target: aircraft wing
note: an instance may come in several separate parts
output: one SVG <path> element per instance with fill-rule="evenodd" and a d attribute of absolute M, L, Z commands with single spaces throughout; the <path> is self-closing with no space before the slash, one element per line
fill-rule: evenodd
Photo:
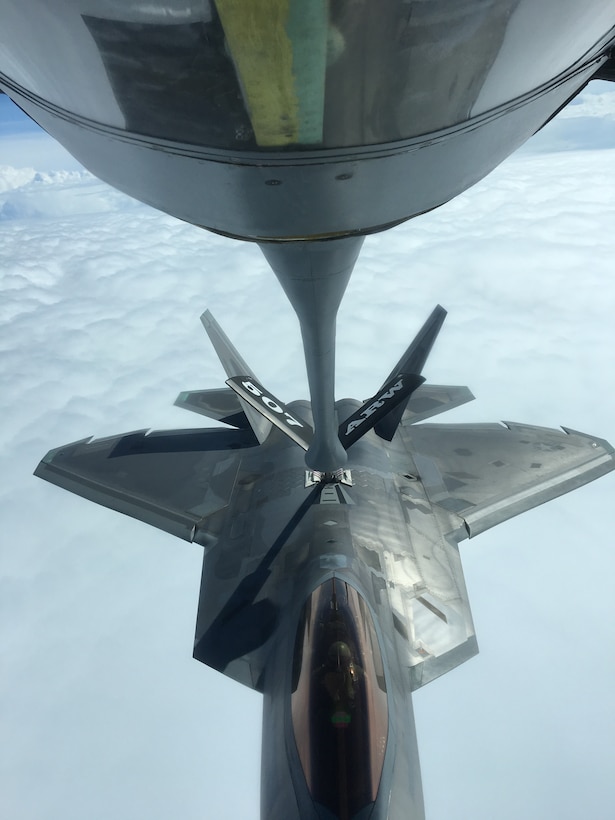
<path fill-rule="evenodd" d="M 615 468 L 614 450 L 608 442 L 568 429 L 556 430 L 505 422 L 501 424 L 412 425 L 401 429 L 404 445 L 412 458 L 430 501 L 463 518 L 468 534 L 472 537 L 506 520 L 593 480 Z"/>
<path fill-rule="evenodd" d="M 217 429 L 159 431 L 150 433 L 144 430 L 99 440 L 85 439 L 50 451 L 38 465 L 35 475 L 87 499 L 145 522 L 185 540 L 206 543 L 208 539 L 205 528 L 199 529 L 207 518 L 228 505 L 240 461 L 239 452 L 242 448 L 256 446 L 258 442 L 251 430 Z"/>

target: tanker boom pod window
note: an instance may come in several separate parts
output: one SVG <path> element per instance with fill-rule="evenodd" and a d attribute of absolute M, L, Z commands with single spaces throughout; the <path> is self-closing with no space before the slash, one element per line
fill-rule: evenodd
<path fill-rule="evenodd" d="M 419 136 L 469 119 L 486 79 L 502 47 L 507 23 L 519 0 L 494 0 L 411 2 L 404 0 L 372 0 L 360 3 L 345 0 L 214 0 L 198 13 L 193 8 L 189 22 L 127 21 L 84 15 L 83 20 L 95 42 L 129 132 L 205 147 L 240 150 L 293 151 L 383 144 Z"/>
<path fill-rule="evenodd" d="M 296 637 L 293 672 L 292 716 L 295 739 L 307 784 L 314 801 L 328 808 L 338 818 L 350 818 L 376 799 L 384 761 L 388 729 L 388 713 L 386 687 L 382 659 L 371 615 L 365 602 L 355 589 L 343 581 L 334 578 L 324 583 L 311 594 L 303 608 Z"/>

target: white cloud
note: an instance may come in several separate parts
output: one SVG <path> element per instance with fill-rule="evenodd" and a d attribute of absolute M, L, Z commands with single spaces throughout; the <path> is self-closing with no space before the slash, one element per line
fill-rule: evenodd
<path fill-rule="evenodd" d="M 550 122 L 531 140 L 521 149 L 521 153 L 539 153 L 559 151 L 607 149 L 615 146 L 615 95 L 612 89 L 612 84 L 604 81 L 594 81 Z"/>
<path fill-rule="evenodd" d="M 2 525 L 0 592 L 0 704 L 3 732 L 0 777 L 4 816 L 21 820 L 234 817 L 258 818 L 260 698 L 190 659 L 200 573 L 200 550 L 33 479 L 31 472 L 47 449 L 78 438 L 146 427 L 194 426 L 199 420 L 170 405 L 180 390 L 221 385 L 223 375 L 197 318 L 209 306 L 265 384 L 286 401 L 307 394 L 297 324 L 259 250 L 174 221 L 116 193 L 69 163 L 57 165 L 54 143 L 42 136 L 22 167 L 15 144 L 0 142 L 0 256 L 2 297 L 0 303 L 0 518 Z M 451 420 L 513 420 L 552 426 L 563 424 L 615 440 L 615 286 L 613 282 L 615 149 L 596 150 L 587 130 L 588 150 L 516 156 L 468 193 L 433 213 L 366 241 L 339 317 L 338 395 L 367 396 L 377 387 L 434 304 L 440 301 L 451 313 L 426 370 L 431 381 L 469 384 L 479 399 L 450 415 Z M 543 818 L 608 820 L 614 800 L 612 776 L 613 578 L 615 569 L 610 514 L 614 484 L 612 475 L 461 546 L 481 655 L 416 695 L 416 708 L 429 820 Z M 590 110 L 597 100 L 584 102 L 593 128 L 611 120 Z"/>
<path fill-rule="evenodd" d="M 13 166 L 17 168 L 35 168 L 43 170 L 77 170 L 82 166 L 59 144 L 51 140 L 42 131 L 2 135 L 0 146 L 0 164 Z"/>

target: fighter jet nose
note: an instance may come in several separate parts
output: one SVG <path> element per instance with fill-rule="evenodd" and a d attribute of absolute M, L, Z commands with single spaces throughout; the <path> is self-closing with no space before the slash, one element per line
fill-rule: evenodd
<path fill-rule="evenodd" d="M 347 461 L 347 454 L 342 445 L 337 437 L 330 439 L 315 434 L 315 435 L 305 455 L 305 462 L 308 468 L 315 471 L 326 473 L 333 473 L 346 465 Z"/>

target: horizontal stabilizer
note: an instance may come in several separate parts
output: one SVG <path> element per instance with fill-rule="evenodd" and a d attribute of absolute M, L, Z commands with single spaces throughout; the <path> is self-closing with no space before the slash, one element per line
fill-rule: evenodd
<path fill-rule="evenodd" d="M 201 321 L 219 358 L 228 378 L 238 376 L 255 378 L 255 375 L 228 338 L 209 310 L 201 315 Z M 259 412 L 249 403 L 239 399 L 244 412 L 258 440 L 262 444 L 266 439 L 271 429 L 271 425 L 265 416 Z"/>
<path fill-rule="evenodd" d="M 385 385 L 398 373 L 406 373 L 421 374 L 427 359 L 447 314 L 446 310 L 438 304 L 386 380 Z M 385 415 L 375 426 L 375 432 L 384 439 L 391 441 L 401 421 L 408 402 L 408 400 L 399 403 Z"/>
<path fill-rule="evenodd" d="M 424 377 L 413 374 L 397 374 L 380 389 L 379 393 L 369 399 L 354 413 L 340 425 L 338 433 L 340 441 L 346 450 L 367 432 L 376 426 L 379 421 L 402 403 L 406 403 L 410 394 L 423 383 Z"/>
<path fill-rule="evenodd" d="M 412 393 L 407 405 L 402 420 L 403 425 L 416 423 L 452 409 L 474 400 L 474 396 L 467 386 L 454 386 L 423 384 Z"/>
<path fill-rule="evenodd" d="M 305 450 L 307 450 L 312 440 L 313 434 L 312 428 L 295 414 L 291 414 L 283 403 L 276 398 L 253 378 L 246 376 L 238 376 L 226 380 L 229 387 L 236 392 L 239 397 L 253 408 Z"/>
<path fill-rule="evenodd" d="M 194 412 L 235 427 L 245 429 L 251 427 L 243 409 L 237 394 L 228 388 L 195 391 L 184 391 L 180 393 L 174 403 L 177 406 Z"/>

